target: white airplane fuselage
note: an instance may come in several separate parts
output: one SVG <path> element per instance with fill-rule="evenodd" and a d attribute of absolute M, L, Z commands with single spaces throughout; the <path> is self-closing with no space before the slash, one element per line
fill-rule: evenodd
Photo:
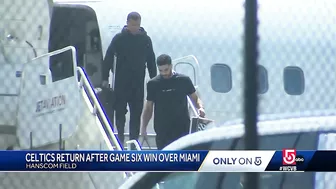
<path fill-rule="evenodd" d="M 175 64 L 174 69 L 191 77 L 205 106 L 207 117 L 214 120 L 219 124 L 230 120 L 242 118 L 243 113 L 243 102 L 244 74 L 243 70 L 244 14 L 243 1 L 218 0 L 202 1 L 159 1 L 143 0 L 141 1 L 110 1 L 79 3 L 67 3 L 75 9 L 81 6 L 88 7 L 94 12 L 97 19 L 102 45 L 102 54 L 104 55 L 114 35 L 120 31 L 126 22 L 126 15 L 132 11 L 138 11 L 142 16 L 142 25 L 152 39 L 155 53 L 157 56 L 163 53 L 171 55 Z M 335 43 L 330 43 L 335 37 L 336 26 L 332 23 L 336 16 L 331 13 L 334 3 L 327 1 L 319 2 L 298 0 L 294 2 L 290 1 L 273 2 L 267 1 L 259 1 L 259 54 L 258 59 L 259 63 L 264 69 L 260 70 L 260 114 L 285 114 L 316 110 L 334 109 L 336 102 L 334 92 L 329 89 L 336 85 L 336 57 L 331 53 L 336 47 Z M 314 7 L 308 11 L 298 11 L 307 9 Z M 94 83 L 101 83 L 98 78 Z M 192 54 L 193 57 L 182 58 Z M 59 1 L 58 5 L 66 5 Z"/>

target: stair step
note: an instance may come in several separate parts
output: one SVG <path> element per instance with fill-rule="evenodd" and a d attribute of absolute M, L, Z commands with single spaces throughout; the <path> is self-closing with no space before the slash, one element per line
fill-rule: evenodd
<path fill-rule="evenodd" d="M 154 137 L 157 135 L 153 133 L 148 133 L 147 136 L 150 137 Z M 127 133 L 124 133 L 125 138 L 127 135 L 127 137 L 131 134 Z M 117 133 L 119 132 L 114 132 L 115 135 L 119 134 Z M 140 136 L 141 136 L 141 135 L 140 134 Z"/>
<path fill-rule="evenodd" d="M 141 147 L 146 149 L 157 149 L 156 142 L 156 134 L 148 134 L 147 137 L 147 142 L 144 141 L 142 136 L 140 134 L 138 141 L 139 142 Z M 125 142 L 130 140 L 129 137 L 129 133 L 125 133 Z M 116 137 L 118 133 L 115 133 Z M 127 146 L 125 145 L 124 145 L 125 147 Z"/>
<path fill-rule="evenodd" d="M 150 147 L 152 148 L 146 147 L 142 147 L 142 150 L 157 150 L 157 147 Z M 124 150 L 128 150 L 128 148 L 129 147 L 125 146 Z"/>

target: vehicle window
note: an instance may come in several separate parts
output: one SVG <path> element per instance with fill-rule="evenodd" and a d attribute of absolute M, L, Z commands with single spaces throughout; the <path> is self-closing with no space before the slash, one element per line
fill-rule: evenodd
<path fill-rule="evenodd" d="M 199 179 L 203 179 L 204 178 L 209 182 L 208 187 L 212 189 L 211 184 L 215 184 L 215 182 L 218 178 L 218 173 L 209 173 L 203 172 L 205 173 L 191 172 L 174 172 L 176 173 L 171 173 L 162 178 L 158 184 L 160 188 L 168 189 L 187 188 L 196 188 L 196 185 Z M 220 146 L 216 147 L 217 149 L 224 150 L 229 150 L 235 144 L 237 140 L 229 139 L 226 140 L 221 142 Z M 213 145 L 213 143 L 205 143 L 197 145 L 184 149 L 185 150 L 206 150 L 210 149 Z M 158 187 L 154 186 L 153 185 L 153 189 Z"/>
<path fill-rule="evenodd" d="M 336 180 L 336 173 L 334 172 L 317 172 L 315 178 L 316 185 L 315 184 L 315 189 L 332 189 L 336 188 L 331 183 L 330 185 L 330 181 Z M 318 146 L 318 150 L 336 150 L 335 145 L 336 137 L 336 133 L 320 133 L 319 137 Z M 328 182 L 316 182 L 316 181 L 322 181 L 326 181 Z"/>
<path fill-rule="evenodd" d="M 295 134 L 275 135 L 265 136 L 261 137 L 259 142 L 261 150 L 281 150 L 284 148 L 295 148 L 298 150 L 308 150 L 317 149 L 317 145 L 318 133 L 303 133 L 301 134 Z M 306 172 L 307 173 L 261 173 L 260 176 L 261 177 L 260 184 L 260 189 L 271 189 L 276 188 L 283 189 L 281 188 L 292 189 L 313 189 L 314 183 L 314 178 L 315 174 Z M 226 173 L 225 179 L 223 181 L 221 188 L 239 188 L 241 183 L 243 174 L 239 173 Z M 243 140 L 240 140 L 237 145 L 236 150 L 243 150 L 244 146 L 243 144 Z"/>
<path fill-rule="evenodd" d="M 244 183 L 243 178 L 243 174 L 239 173 L 225 173 L 223 179 L 219 180 L 222 173 L 196 173 L 198 172 L 186 173 L 177 172 L 168 174 L 161 179 L 160 188 L 169 189 L 183 188 L 200 189 L 205 188 L 212 189 L 217 188 L 218 181 L 221 181 L 221 189 L 228 189 L 226 188 L 235 189 L 242 188 Z M 260 142 L 260 149 L 265 150 L 281 150 L 284 148 L 295 148 L 298 150 L 308 150 L 317 149 L 318 133 L 303 133 L 301 134 L 294 134 L 272 135 L 260 137 L 259 144 Z M 314 189 L 314 179 L 315 173 L 260 173 L 260 189 L 271 189 L 276 188 L 280 189 L 284 188 L 289 189 Z M 209 144 L 186 149 L 187 150 L 229 150 L 227 149 L 244 150 L 244 139 L 224 139 L 226 140 L 217 141 L 211 144 L 211 147 L 205 149 Z"/>
<path fill-rule="evenodd" d="M 198 182 L 197 181 L 199 174 L 198 174 L 195 172 L 177 172 L 168 175 L 159 183 L 159 187 L 165 189 L 191 188 L 195 188 L 196 186 L 194 185 Z M 153 189 L 157 189 L 156 185 L 155 187 L 154 185 Z"/>

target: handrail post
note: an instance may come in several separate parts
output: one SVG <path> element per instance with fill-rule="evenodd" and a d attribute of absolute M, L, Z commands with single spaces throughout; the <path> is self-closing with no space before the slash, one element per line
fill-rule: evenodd
<path fill-rule="evenodd" d="M 34 149 L 33 148 L 33 132 L 30 132 L 30 150 Z"/>
<path fill-rule="evenodd" d="M 80 73 L 80 80 L 79 85 L 80 89 L 83 88 L 84 83 L 83 78 Z"/>
<path fill-rule="evenodd" d="M 95 115 L 97 115 L 97 105 L 95 103 L 93 106 L 93 110 L 92 114 Z"/>
<path fill-rule="evenodd" d="M 62 148 L 63 144 L 62 139 L 62 124 L 59 124 L 59 150 L 64 150 Z"/>

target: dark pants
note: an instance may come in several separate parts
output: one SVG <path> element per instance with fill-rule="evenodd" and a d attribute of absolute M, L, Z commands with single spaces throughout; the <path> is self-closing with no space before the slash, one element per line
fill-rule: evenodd
<path fill-rule="evenodd" d="M 168 145 L 173 142 L 184 136 L 189 134 L 190 121 L 188 122 L 182 123 L 169 125 L 163 124 L 159 126 L 156 125 L 156 129 L 155 129 L 157 134 L 156 137 L 156 143 L 158 150 L 161 150 Z M 159 127 L 163 127 L 166 126 L 165 128 L 161 128 Z"/>
<path fill-rule="evenodd" d="M 128 140 L 138 140 L 139 136 L 140 129 L 141 117 L 144 101 L 144 85 L 141 81 L 134 85 L 129 85 L 125 87 L 124 86 L 116 87 L 115 110 L 116 125 L 118 132 L 118 137 L 121 143 L 124 144 L 124 134 L 126 117 L 127 109 L 127 103 L 130 111 L 129 130 L 130 135 Z"/>

